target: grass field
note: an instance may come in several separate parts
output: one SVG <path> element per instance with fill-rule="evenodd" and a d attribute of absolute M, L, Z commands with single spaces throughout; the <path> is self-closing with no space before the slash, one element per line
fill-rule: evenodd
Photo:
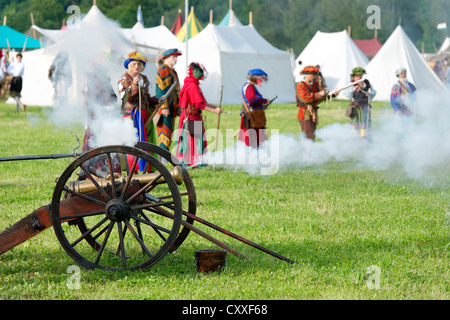
<path fill-rule="evenodd" d="M 210 242 L 192 233 L 179 249 L 146 271 L 128 272 L 80 271 L 81 278 L 79 290 L 69 286 L 73 274 L 67 270 L 74 263 L 59 245 L 52 228 L 0 256 L 0 299 L 61 299 L 212 300 L 242 299 L 273 300 L 338 299 L 384 299 L 445 300 L 450 298 L 449 229 L 449 186 L 425 187 L 393 168 L 382 171 L 356 170 L 348 163 L 329 162 L 325 164 L 301 169 L 287 169 L 270 176 L 253 176 L 243 172 L 209 167 L 190 170 L 198 198 L 197 215 L 298 262 L 293 266 L 201 225 L 200 228 L 251 258 L 247 260 L 227 254 L 227 268 L 223 272 L 205 275 L 196 272 L 194 254 L 196 250 L 218 248 Z M 0 230 L 5 229 L 34 210 L 50 202 L 56 180 L 70 163 L 70 159 L 0 162 Z M 26 113 L 14 113 L 15 106 L 0 103 L 0 156 L 70 153 L 76 147 L 75 135 L 82 139 L 85 129 L 81 126 L 62 128 L 53 126 L 46 118 L 48 108 L 28 107 Z M 268 113 L 269 127 L 284 133 L 300 131 L 294 105 L 274 105 Z M 345 122 L 344 111 L 347 103 L 335 101 L 320 108 L 321 127 L 334 122 Z M 223 106 L 234 113 L 221 115 L 221 128 L 239 128 L 239 106 Z M 217 115 L 207 114 L 207 130 L 217 126 Z M 382 103 L 375 103 L 374 115 L 388 107 Z"/>

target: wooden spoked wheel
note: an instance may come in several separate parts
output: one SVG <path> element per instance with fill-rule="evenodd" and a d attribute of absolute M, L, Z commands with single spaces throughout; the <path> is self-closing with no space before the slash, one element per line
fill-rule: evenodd
<path fill-rule="evenodd" d="M 182 169 L 182 177 L 183 183 L 179 187 L 180 192 L 182 199 L 182 203 L 183 211 L 189 212 L 193 215 L 196 215 L 197 201 L 194 184 L 187 170 L 184 166 L 181 161 L 168 151 L 156 145 L 145 142 L 138 142 L 136 146 L 137 148 L 145 150 L 151 154 L 159 157 L 160 160 L 164 162 L 165 166 L 170 170 L 172 168 L 177 166 Z M 170 252 L 172 252 L 179 248 L 180 246 L 185 240 L 191 230 L 183 226 L 173 246 L 171 247 Z M 193 226 L 194 223 L 194 219 L 183 216 L 184 220 Z"/>
<path fill-rule="evenodd" d="M 149 153 L 135 147 L 119 146 L 105 146 L 87 152 L 72 162 L 57 181 L 51 204 L 51 219 L 55 233 L 61 245 L 71 258 L 87 269 L 132 270 L 149 268 L 166 255 L 174 245 L 179 235 L 182 216 L 182 202 L 177 183 L 182 184 L 181 167 L 174 167 L 171 172 L 157 159 Z"/>

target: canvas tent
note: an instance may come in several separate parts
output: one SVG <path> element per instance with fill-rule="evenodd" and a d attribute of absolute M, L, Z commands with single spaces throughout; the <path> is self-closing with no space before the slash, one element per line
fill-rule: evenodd
<path fill-rule="evenodd" d="M 165 25 L 160 25 L 152 28 L 134 29 L 121 28 L 120 30 L 124 37 L 128 39 L 136 48 L 144 53 L 154 59 L 158 54 L 170 48 L 176 48 L 181 49 L 182 43 Z"/>
<path fill-rule="evenodd" d="M 445 53 L 450 54 L 450 37 L 446 37 L 446 38 L 440 48 L 438 52 L 439 54 L 443 54 Z"/>
<path fill-rule="evenodd" d="M 191 7 L 191 10 L 188 16 L 188 30 L 187 28 L 188 35 L 188 39 L 190 39 L 202 31 L 203 28 L 194 13 L 194 7 Z M 182 27 L 176 35 L 176 36 L 179 40 L 184 42 L 185 41 L 186 33 L 186 23 L 184 23 Z"/>
<path fill-rule="evenodd" d="M 327 89 L 332 90 L 340 88 L 349 83 L 351 71 L 354 67 L 365 67 L 368 62 L 367 58 L 356 45 L 345 30 L 341 32 L 327 33 L 318 31 L 298 57 L 296 59 L 294 75 L 297 82 L 302 79 L 300 72 L 305 66 L 312 65 L 320 65 L 320 70 L 324 77 L 327 85 Z M 301 60 L 301 65 L 298 64 Z"/>
<path fill-rule="evenodd" d="M 232 9 L 229 9 L 227 13 L 220 23 L 219 22 L 219 26 L 232 26 L 234 25 L 241 26 L 243 25 L 239 19 L 237 17 Z"/>
<path fill-rule="evenodd" d="M 0 48 L 7 49 L 21 49 L 19 50 L 26 49 L 36 49 L 42 47 L 39 41 L 28 36 L 18 31 L 17 31 L 6 25 L 2 25 L 0 28 Z"/>
<path fill-rule="evenodd" d="M 358 40 L 354 40 L 355 43 L 358 47 L 366 56 L 369 60 L 373 59 L 373 58 L 378 52 L 381 49 L 382 45 L 376 37 L 372 39 Z"/>
<path fill-rule="evenodd" d="M 248 69 L 260 68 L 269 74 L 269 81 L 263 85 L 260 91 L 267 99 L 278 95 L 277 103 L 287 103 L 295 101 L 295 89 L 289 53 L 274 47 L 262 37 L 252 25 L 244 26 L 218 26 L 210 23 L 203 31 L 189 41 L 188 45 L 189 62 L 196 61 L 203 63 L 209 74 L 207 79 L 201 82 L 201 87 L 207 101 L 213 103 L 219 103 L 220 87 L 223 86 L 223 104 L 242 104 L 241 91 L 242 87 L 246 80 Z M 185 59 L 179 59 L 176 68 L 182 81 L 186 73 Z"/>
<path fill-rule="evenodd" d="M 41 28 L 41 27 L 34 25 L 32 25 L 30 29 L 25 33 L 27 36 L 31 37 L 40 41 L 45 45 L 49 45 L 58 41 L 63 37 L 65 33 L 64 33 L 66 29 L 57 30 Z"/>
<path fill-rule="evenodd" d="M 420 90 L 441 91 L 445 89 L 442 83 L 436 75 L 427 64 L 418 51 L 401 26 L 399 24 L 374 58 L 366 67 L 367 77 L 372 84 L 377 92 L 377 94 L 374 100 L 383 101 L 389 101 L 390 97 L 391 89 L 396 80 L 395 71 L 399 68 L 406 68 L 408 79 Z"/>
<path fill-rule="evenodd" d="M 184 20 L 181 13 L 181 8 L 180 10 L 179 8 L 177 17 L 176 19 L 170 30 L 174 35 L 178 35 L 177 34 L 182 27 L 184 23 Z"/>

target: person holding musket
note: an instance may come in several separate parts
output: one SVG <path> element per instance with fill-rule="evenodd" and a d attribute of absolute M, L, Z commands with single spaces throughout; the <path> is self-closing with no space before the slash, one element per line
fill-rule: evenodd
<path fill-rule="evenodd" d="M 319 85 L 317 81 L 317 76 L 319 72 L 318 68 L 314 66 L 307 66 L 299 73 L 305 76 L 303 80 L 297 84 L 296 95 L 297 107 L 299 108 L 298 117 L 301 127 L 307 139 L 314 141 L 315 139 L 315 132 L 319 121 L 318 114 L 319 104 L 326 99 L 327 93 L 324 88 Z"/>
<path fill-rule="evenodd" d="M 118 83 L 119 86 L 118 91 L 122 100 L 122 108 L 124 117 L 131 118 L 138 133 L 138 140 L 148 142 L 150 135 L 154 134 L 153 124 L 149 123 L 147 127 L 145 127 L 150 114 L 156 107 L 158 103 L 158 98 L 150 96 L 149 91 L 150 84 L 148 78 L 142 74 L 148 59 L 140 53 L 135 51 L 129 54 L 123 66 L 128 70 L 121 78 Z M 141 159 L 139 165 L 139 170 L 144 171 L 142 165 L 146 162 Z"/>
<path fill-rule="evenodd" d="M 217 114 L 221 114 L 221 108 L 207 102 L 200 87 L 200 81 L 207 77 L 207 72 L 204 66 L 197 62 L 193 62 L 189 65 L 188 76 L 185 78 L 183 86 L 180 92 L 180 100 L 179 105 L 181 109 L 176 146 L 176 157 L 186 165 L 191 166 L 199 166 L 200 157 L 206 153 L 206 142 L 205 131 L 202 114 L 203 109 Z"/>
<path fill-rule="evenodd" d="M 241 118 L 240 129 L 238 137 L 238 140 L 245 142 L 246 146 L 256 147 L 256 148 L 260 146 L 262 142 L 266 140 L 266 122 L 265 111 L 268 100 L 263 97 L 256 88 L 256 85 L 261 86 L 262 82 L 267 81 L 268 76 L 262 69 L 253 69 L 248 71 L 247 81 L 242 88 L 242 93 L 243 107 L 241 111 Z"/>
<path fill-rule="evenodd" d="M 355 129 L 360 132 L 361 137 L 367 138 L 369 129 L 371 128 L 371 109 L 370 100 L 376 96 L 376 92 L 368 79 L 363 79 L 364 74 L 366 74 L 366 70 L 361 67 L 356 67 L 352 69 L 351 78 L 351 82 L 355 83 L 350 90 L 345 91 L 342 93 L 352 100 L 349 107 L 346 111 L 346 116 L 349 117 L 352 124 Z"/>
<path fill-rule="evenodd" d="M 175 88 L 172 92 L 169 97 L 166 97 L 165 101 L 161 104 L 157 113 L 153 119 L 156 129 L 158 145 L 168 151 L 170 147 L 175 124 L 175 119 L 177 115 L 180 89 L 179 81 L 177 73 L 174 69 L 174 67 L 177 62 L 178 56 L 183 54 L 177 49 L 170 49 L 163 52 L 158 62 L 159 66 L 156 79 L 156 97 L 160 99 L 167 94 L 170 88 L 175 84 Z"/>
<path fill-rule="evenodd" d="M 414 98 L 416 87 L 412 83 L 407 80 L 406 76 L 407 72 L 405 68 L 400 68 L 395 71 L 395 74 L 398 80 L 393 86 L 391 91 L 390 102 L 395 114 L 398 114 L 406 116 L 410 116 L 413 114 L 411 109 Z"/>

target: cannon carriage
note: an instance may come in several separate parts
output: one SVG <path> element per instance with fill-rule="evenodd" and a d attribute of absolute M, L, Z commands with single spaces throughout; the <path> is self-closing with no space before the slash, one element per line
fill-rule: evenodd
<path fill-rule="evenodd" d="M 0 158 L 0 161 L 47 159 L 75 157 L 57 180 L 50 203 L 35 210 L 27 216 L 0 233 L 0 255 L 52 226 L 57 239 L 62 247 L 73 260 L 87 269 L 128 270 L 146 269 L 154 265 L 166 255 L 178 249 L 192 231 L 207 239 L 230 253 L 243 258 L 247 257 L 194 226 L 195 221 L 219 231 L 273 256 L 291 263 L 295 262 L 259 245 L 211 223 L 197 216 L 197 202 L 194 184 L 185 166 L 169 152 L 155 145 L 140 141 L 135 147 L 117 145 L 100 147 L 86 152 L 80 155 L 62 155 Z"/>

